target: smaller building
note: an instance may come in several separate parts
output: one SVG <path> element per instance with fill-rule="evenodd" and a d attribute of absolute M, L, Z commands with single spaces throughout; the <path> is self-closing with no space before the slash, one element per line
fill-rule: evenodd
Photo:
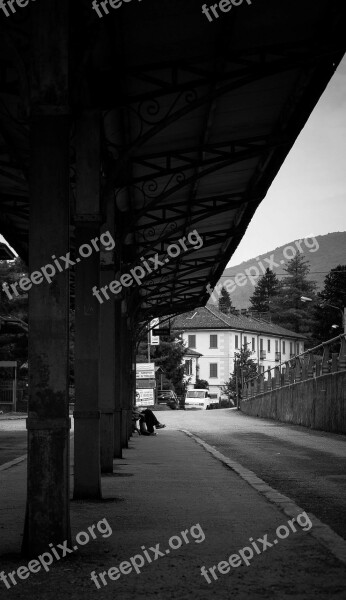
<path fill-rule="evenodd" d="M 185 371 L 185 380 L 189 382 L 189 388 L 193 387 L 196 383 L 197 379 L 200 379 L 199 374 L 199 363 L 198 361 L 202 354 L 188 347 L 186 353 L 184 357 Z"/>
<path fill-rule="evenodd" d="M 188 347 L 188 351 L 185 357 L 186 373 L 187 378 L 191 376 L 189 387 L 193 387 L 197 377 L 209 381 L 209 389 L 211 394 L 220 394 L 222 387 L 234 371 L 234 363 L 235 353 L 245 346 L 251 350 L 253 359 L 258 362 L 259 372 L 263 372 L 303 352 L 305 336 L 256 318 L 239 315 L 226 315 L 214 307 L 206 306 L 181 315 L 174 320 L 172 329 L 182 332 L 182 337 Z"/>

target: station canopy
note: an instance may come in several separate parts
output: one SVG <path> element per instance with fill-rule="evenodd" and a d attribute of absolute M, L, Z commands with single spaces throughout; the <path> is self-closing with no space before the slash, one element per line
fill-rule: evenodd
<path fill-rule="evenodd" d="M 133 0 L 99 19 L 89 1 L 78 0 L 71 3 L 69 51 L 71 125 L 71 242 L 73 246 L 74 137 L 73 118 L 83 110 L 100 110 L 102 121 L 102 207 L 113 205 L 116 219 L 116 247 L 122 258 L 122 271 L 126 272 L 156 255 L 162 265 L 144 278 L 136 292 L 142 318 L 182 313 L 204 305 L 208 299 L 207 284 L 215 285 L 243 236 L 252 218 L 345 53 L 345 2 L 318 0 L 253 0 L 251 5 L 245 2 L 210 22 L 201 11 L 202 3 L 195 0 Z M 0 23 L 0 183 L 1 233 L 23 258 L 27 259 L 29 204 L 28 198 L 30 119 L 30 62 L 35 59 L 30 52 L 30 20 L 36 8 L 32 5 Z M 289 208 L 277 197 L 277 210 L 281 212 L 283 224 Z M 267 231 L 258 230 L 258 238 L 266 237 Z"/>

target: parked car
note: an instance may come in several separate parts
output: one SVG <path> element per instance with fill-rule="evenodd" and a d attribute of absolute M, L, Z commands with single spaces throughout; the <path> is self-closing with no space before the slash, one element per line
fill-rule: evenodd
<path fill-rule="evenodd" d="M 174 391 L 170 390 L 159 390 L 157 396 L 157 400 L 158 404 L 165 404 L 171 408 L 172 409 L 177 409 L 179 406 L 179 402 L 177 396 Z"/>
<path fill-rule="evenodd" d="M 190 409 L 199 410 L 209 410 L 212 402 L 209 394 L 207 389 L 192 389 L 187 391 L 185 399 L 185 410 L 192 410 Z"/>

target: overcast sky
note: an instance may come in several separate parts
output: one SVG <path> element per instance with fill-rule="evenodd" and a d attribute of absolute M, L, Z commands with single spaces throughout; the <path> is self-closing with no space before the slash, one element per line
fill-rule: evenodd
<path fill-rule="evenodd" d="M 310 234 L 317 235 L 346 230 L 346 59 L 345 57 L 315 109 L 264 200 L 263 200 L 238 248 L 227 266 L 232 266 L 272 250 L 277 247 L 297 239 L 306 237 Z"/>

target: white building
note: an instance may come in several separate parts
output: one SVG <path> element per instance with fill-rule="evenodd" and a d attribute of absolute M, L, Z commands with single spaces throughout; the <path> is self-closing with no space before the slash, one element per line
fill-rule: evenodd
<path fill-rule="evenodd" d="M 250 317 L 239 315 L 226 315 L 213 307 L 207 306 L 179 316 L 175 319 L 173 329 L 183 332 L 182 336 L 188 348 L 188 353 L 185 357 L 186 365 L 186 374 L 192 375 L 189 387 L 193 387 L 197 373 L 198 378 L 209 381 L 209 389 L 212 394 L 220 392 L 222 387 L 229 378 L 234 369 L 234 354 L 246 345 L 253 352 L 252 358 L 258 362 L 260 373 L 303 352 L 305 336 L 288 330 L 276 325 Z M 191 355 L 192 350 L 200 356 Z"/>

